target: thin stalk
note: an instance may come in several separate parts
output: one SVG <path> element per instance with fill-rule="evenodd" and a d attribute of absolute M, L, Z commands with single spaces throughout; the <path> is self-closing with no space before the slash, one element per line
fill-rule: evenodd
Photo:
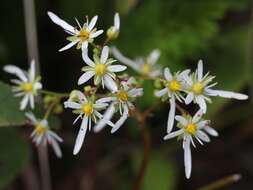
<path fill-rule="evenodd" d="M 69 93 L 61 93 L 45 90 L 39 90 L 40 93 L 48 95 L 60 97 L 65 98 L 69 97 Z"/>
<path fill-rule="evenodd" d="M 196 190 L 217 190 L 229 185 L 238 181 L 241 179 L 241 175 L 239 174 L 234 174 L 229 176 L 228 176 L 213 182 L 198 189 Z"/>

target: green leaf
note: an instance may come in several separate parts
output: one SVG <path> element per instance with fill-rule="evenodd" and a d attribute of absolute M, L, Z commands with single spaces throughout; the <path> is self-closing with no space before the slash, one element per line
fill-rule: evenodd
<path fill-rule="evenodd" d="M 0 103 L 1 101 L 0 108 L 0 127 L 7 126 L 13 126 L 22 124 L 25 120 L 24 113 L 19 110 L 19 98 L 14 97 L 10 86 L 2 82 L 0 82 L 0 92 L 1 90 L 0 97 Z"/>
<path fill-rule="evenodd" d="M 23 169 L 24 165 L 28 162 L 29 154 L 29 148 L 26 142 L 22 139 L 20 137 L 17 132 L 15 128 L 0 128 L 0 148 L 1 152 L 0 157 L 0 189 L 4 189 L 13 178 Z"/>
<path fill-rule="evenodd" d="M 151 152 L 151 154 L 149 160 L 148 165 L 143 183 L 142 190 L 155 190 L 153 189 L 162 190 L 170 190 L 175 189 L 176 183 L 176 169 L 172 162 L 168 159 L 166 159 L 160 154 L 162 153 L 155 152 Z M 135 173 L 137 172 L 140 166 L 142 157 L 142 151 L 137 151 L 133 156 L 133 166 Z"/>

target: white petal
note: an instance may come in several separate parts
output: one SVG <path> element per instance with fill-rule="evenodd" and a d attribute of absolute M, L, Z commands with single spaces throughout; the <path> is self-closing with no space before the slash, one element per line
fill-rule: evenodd
<path fill-rule="evenodd" d="M 197 77 L 198 81 L 202 81 L 201 80 L 203 77 L 203 61 L 201 60 L 199 60 L 197 70 Z"/>
<path fill-rule="evenodd" d="M 83 49 L 82 47 L 82 57 L 85 63 L 91 67 L 95 67 L 96 66 L 94 62 L 88 57 L 88 49 L 86 48 Z"/>
<path fill-rule="evenodd" d="M 192 121 L 193 123 L 197 123 L 201 118 L 204 112 L 202 109 L 199 109 L 195 114 L 193 117 Z"/>
<path fill-rule="evenodd" d="M 101 131 L 106 125 L 108 120 L 109 122 L 113 116 L 113 115 L 115 111 L 114 103 L 112 103 L 105 112 L 103 118 L 98 122 L 94 128 L 93 127 L 94 132 L 98 132 Z"/>
<path fill-rule="evenodd" d="M 49 129 L 48 134 L 58 141 L 61 142 L 63 142 L 63 139 L 60 137 L 54 132 L 50 130 Z"/>
<path fill-rule="evenodd" d="M 86 41 L 85 40 L 82 44 L 81 48 L 82 50 L 83 51 L 88 49 L 88 42 Z"/>
<path fill-rule="evenodd" d="M 33 94 L 31 94 L 29 95 L 30 105 L 33 110 L 34 108 L 34 98 Z"/>
<path fill-rule="evenodd" d="M 103 30 L 99 30 L 95 32 L 93 32 L 90 34 L 90 38 L 95 38 L 103 33 Z"/>
<path fill-rule="evenodd" d="M 104 97 L 106 98 L 101 98 L 96 101 L 96 103 L 107 103 L 113 101 L 117 100 L 116 99 L 115 97 Z"/>
<path fill-rule="evenodd" d="M 104 109 L 109 105 L 106 103 L 96 103 L 92 105 L 94 106 L 93 107 L 96 109 Z"/>
<path fill-rule="evenodd" d="M 172 79 L 172 75 L 169 68 L 165 68 L 164 71 L 164 76 L 167 81 L 171 81 Z"/>
<path fill-rule="evenodd" d="M 184 133 L 184 129 L 179 129 L 181 130 L 178 130 L 174 132 L 168 134 L 162 139 L 166 140 L 176 137 Z"/>
<path fill-rule="evenodd" d="M 78 89 L 76 92 L 77 98 L 78 96 L 79 101 L 83 103 L 83 102 L 87 102 L 87 99 L 85 95 L 83 95 L 85 94 L 80 91 Z"/>
<path fill-rule="evenodd" d="M 76 40 L 72 42 L 71 42 L 59 50 L 59 52 L 61 52 L 69 49 L 79 42 L 79 39 Z"/>
<path fill-rule="evenodd" d="M 204 97 L 200 95 L 201 96 L 196 97 L 196 101 L 200 108 L 202 109 L 203 113 L 206 113 L 207 109 L 207 107 Z"/>
<path fill-rule="evenodd" d="M 170 133 L 172 130 L 174 124 L 175 114 L 176 105 L 175 102 L 175 98 L 173 95 L 170 100 L 170 109 L 168 117 L 167 126 L 167 133 Z"/>
<path fill-rule="evenodd" d="M 62 153 L 59 145 L 57 141 L 55 141 L 52 137 L 51 142 L 51 144 L 54 151 L 57 157 L 60 158 L 62 157 Z"/>
<path fill-rule="evenodd" d="M 48 15 L 53 22 L 63 28 L 63 29 L 68 31 L 74 34 L 75 32 L 76 34 L 75 29 L 74 27 L 70 25 L 66 22 L 58 17 L 58 16 L 51 12 L 48 12 Z"/>
<path fill-rule="evenodd" d="M 24 110 L 28 103 L 29 97 L 29 95 L 25 95 L 22 99 L 20 105 L 20 110 Z"/>
<path fill-rule="evenodd" d="M 205 142 L 210 142 L 210 139 L 207 134 L 202 131 L 198 130 L 196 134 L 198 138 L 199 138 Z"/>
<path fill-rule="evenodd" d="M 120 28 L 120 20 L 119 13 L 116 13 L 114 16 L 114 25 L 117 30 L 121 29 Z"/>
<path fill-rule="evenodd" d="M 121 72 L 127 69 L 127 67 L 122 65 L 111 65 L 107 67 L 108 71 L 113 72 Z"/>
<path fill-rule="evenodd" d="M 28 80 L 24 72 L 19 68 L 13 65 L 7 65 L 3 67 L 3 69 L 4 71 L 15 75 L 19 78 L 24 82 L 27 82 Z"/>
<path fill-rule="evenodd" d="M 91 31 L 94 27 L 97 21 L 98 17 L 97 15 L 93 17 L 90 22 L 88 26 L 88 30 Z"/>
<path fill-rule="evenodd" d="M 210 96 L 218 96 L 226 98 L 232 98 L 240 100 L 244 100 L 248 99 L 248 96 L 244 94 L 232 92 L 231 91 L 215 90 L 208 89 L 208 91 L 207 91 Z"/>
<path fill-rule="evenodd" d="M 148 58 L 148 62 L 152 65 L 154 65 L 156 63 L 160 56 L 160 51 L 158 49 L 154 49 L 156 50 L 153 50 L 150 54 Z"/>
<path fill-rule="evenodd" d="M 84 117 L 79 131 L 78 134 L 78 136 L 77 136 L 73 152 L 74 156 L 75 155 L 79 152 L 82 146 L 84 140 L 88 125 L 88 117 Z"/>
<path fill-rule="evenodd" d="M 81 105 L 78 103 L 69 101 L 65 101 L 64 103 L 64 107 L 66 108 L 79 109 L 81 108 Z"/>
<path fill-rule="evenodd" d="M 160 97 L 161 97 L 167 93 L 168 92 L 168 88 L 167 87 L 163 89 L 158 91 L 155 91 L 155 96 Z"/>
<path fill-rule="evenodd" d="M 128 117 L 128 109 L 127 105 L 124 105 L 123 109 L 124 109 L 123 113 L 119 120 L 115 123 L 115 127 L 112 128 L 111 133 L 113 133 L 117 131 L 124 123 Z"/>
<path fill-rule="evenodd" d="M 81 76 L 78 80 L 78 85 L 80 85 L 86 82 L 90 79 L 95 75 L 95 72 L 93 71 L 90 71 L 86 72 L 82 75 Z"/>
<path fill-rule="evenodd" d="M 40 82 L 36 82 L 35 84 L 34 82 L 34 89 L 38 90 L 42 88 L 42 84 Z"/>
<path fill-rule="evenodd" d="M 185 100 L 185 104 L 188 105 L 189 104 L 193 101 L 194 95 L 192 92 L 189 92 L 186 97 Z"/>
<path fill-rule="evenodd" d="M 100 62 L 104 64 L 108 58 L 109 54 L 109 50 L 108 46 L 104 46 L 104 48 L 102 50 L 100 61 Z"/>
<path fill-rule="evenodd" d="M 106 75 L 104 77 L 105 87 L 106 85 L 107 89 L 113 92 L 115 92 L 119 89 L 118 88 L 115 82 L 110 76 Z"/>
<path fill-rule="evenodd" d="M 37 121 L 33 113 L 29 112 L 28 112 L 24 114 L 26 115 L 26 117 L 32 121 L 34 123 L 38 122 Z"/>
<path fill-rule="evenodd" d="M 184 149 L 184 158 L 185 172 L 186 178 L 189 179 L 191 175 L 192 165 L 191 151 L 190 146 L 190 139 L 188 136 L 185 140 Z"/>
<path fill-rule="evenodd" d="M 203 129 L 209 134 L 213 136 L 218 136 L 218 132 L 214 129 L 208 126 L 205 126 Z"/>
<path fill-rule="evenodd" d="M 29 73 L 29 77 L 30 81 L 34 81 L 35 79 L 35 60 L 32 60 L 31 63 Z"/>
<path fill-rule="evenodd" d="M 182 124 L 184 126 L 185 126 L 189 123 L 188 122 L 184 117 L 177 115 L 176 117 L 175 115 L 175 120 L 176 120 Z"/>
<path fill-rule="evenodd" d="M 138 89 L 134 88 L 130 90 L 129 89 L 128 94 L 131 98 L 132 97 L 142 96 L 143 94 L 143 88 L 136 88 Z"/>

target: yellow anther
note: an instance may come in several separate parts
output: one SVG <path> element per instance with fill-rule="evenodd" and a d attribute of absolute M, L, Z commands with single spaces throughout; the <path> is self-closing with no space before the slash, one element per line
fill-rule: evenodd
<path fill-rule="evenodd" d="M 38 123 L 35 125 L 36 129 L 35 130 L 37 135 L 42 135 L 47 131 L 47 127 L 42 125 L 41 123 Z"/>
<path fill-rule="evenodd" d="M 145 75 L 149 74 L 151 70 L 151 68 L 150 64 L 146 63 L 142 66 L 142 71 L 141 72 Z"/>
<path fill-rule="evenodd" d="M 26 92 L 32 92 L 33 88 L 33 87 L 32 83 L 24 83 L 21 85 L 21 89 Z"/>
<path fill-rule="evenodd" d="M 118 98 L 119 100 L 124 102 L 128 100 L 128 96 L 127 92 L 122 90 L 122 92 L 121 90 L 118 94 Z"/>
<path fill-rule="evenodd" d="M 204 85 L 202 83 L 198 82 L 194 84 L 193 83 L 192 90 L 195 94 L 201 94 L 203 91 Z"/>
<path fill-rule="evenodd" d="M 82 28 L 79 34 L 79 37 L 81 41 L 85 41 L 89 38 L 90 32 L 86 29 L 88 28 Z"/>
<path fill-rule="evenodd" d="M 175 91 L 173 92 L 178 91 L 181 89 L 181 84 L 176 80 L 172 80 L 170 83 L 169 81 L 168 88 L 170 91 Z"/>
<path fill-rule="evenodd" d="M 186 127 L 186 129 L 185 129 L 189 134 L 194 135 L 195 135 L 196 131 L 196 127 L 197 128 L 195 124 L 189 123 Z"/>
<path fill-rule="evenodd" d="M 106 69 L 106 65 L 105 64 L 99 63 L 100 64 L 96 64 L 95 68 L 95 72 L 97 76 L 98 75 L 101 76 L 105 74 Z"/>
<path fill-rule="evenodd" d="M 82 105 L 82 109 L 83 113 L 87 116 L 90 116 L 93 112 L 93 104 L 89 102 L 90 103 L 86 103 Z"/>

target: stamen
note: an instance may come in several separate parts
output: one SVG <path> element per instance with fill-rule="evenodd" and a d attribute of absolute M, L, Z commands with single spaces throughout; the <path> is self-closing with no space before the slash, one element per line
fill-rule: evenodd
<path fill-rule="evenodd" d="M 191 123 L 190 123 L 186 126 L 186 130 L 185 128 L 186 132 L 187 132 L 192 135 L 195 135 L 196 131 L 196 127 L 197 128 L 195 124 Z"/>
<path fill-rule="evenodd" d="M 32 83 L 23 83 L 22 85 L 21 83 L 21 88 L 23 91 L 29 93 L 27 92 L 32 92 L 33 88 L 33 87 Z"/>
<path fill-rule="evenodd" d="M 126 91 L 121 90 L 118 94 L 118 99 L 121 101 L 126 102 L 128 99 L 128 95 Z"/>
<path fill-rule="evenodd" d="M 79 33 L 79 37 L 82 42 L 87 40 L 88 38 L 89 40 L 89 36 L 90 32 L 86 29 L 88 28 L 85 27 L 81 29 Z"/>
<path fill-rule="evenodd" d="M 176 80 L 171 80 L 173 81 L 169 82 L 168 86 L 167 86 L 169 90 L 175 92 L 175 91 L 179 91 L 181 88 L 181 84 Z"/>
<path fill-rule="evenodd" d="M 204 87 L 204 85 L 202 83 L 198 82 L 194 84 L 193 83 L 192 90 L 195 94 L 202 94 Z"/>
<path fill-rule="evenodd" d="M 95 72 L 97 76 L 98 75 L 101 76 L 105 74 L 106 69 L 106 65 L 105 64 L 99 63 L 100 64 L 96 64 L 95 68 Z"/>
<path fill-rule="evenodd" d="M 151 68 L 150 64 L 146 63 L 144 65 L 143 63 L 142 69 L 142 73 L 145 75 L 149 74 L 151 70 Z"/>
<path fill-rule="evenodd" d="M 42 125 L 41 123 L 37 123 L 35 127 L 36 127 L 35 132 L 36 130 L 36 134 L 40 136 L 41 135 L 42 135 L 47 131 L 47 127 Z"/>
<path fill-rule="evenodd" d="M 90 103 L 87 103 L 83 104 L 82 109 L 83 113 L 87 116 L 90 116 L 93 112 L 93 104 L 89 102 Z"/>

